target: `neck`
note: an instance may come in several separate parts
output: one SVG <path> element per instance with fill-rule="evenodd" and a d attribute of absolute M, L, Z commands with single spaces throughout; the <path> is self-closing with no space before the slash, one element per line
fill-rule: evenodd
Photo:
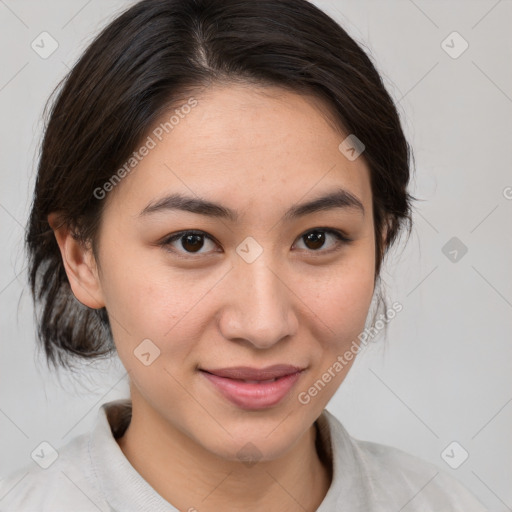
<path fill-rule="evenodd" d="M 316 448 L 317 430 L 314 424 L 285 455 L 278 459 L 248 464 L 221 458 L 207 450 L 166 421 L 145 402 L 132 402 L 132 416 L 128 429 L 117 441 L 126 458 L 142 477 L 167 501 L 180 510 L 196 510 L 203 512 L 244 510 L 249 512 L 316 511 L 327 493 L 332 477 L 330 463 L 322 462 Z"/>

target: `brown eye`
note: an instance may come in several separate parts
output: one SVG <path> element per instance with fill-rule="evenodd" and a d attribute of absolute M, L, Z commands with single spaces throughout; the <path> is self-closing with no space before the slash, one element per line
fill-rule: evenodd
<path fill-rule="evenodd" d="M 349 244 L 352 241 L 340 232 L 329 228 L 318 228 L 304 234 L 299 238 L 310 252 L 328 253 L 345 244 Z M 333 242 L 329 243 L 329 237 L 334 238 Z M 327 249 L 321 250 L 326 246 L 327 244 Z"/>
<path fill-rule="evenodd" d="M 314 231 L 304 236 L 305 243 L 307 247 L 313 250 L 319 249 L 324 245 L 325 241 L 325 233 L 320 231 Z"/>
<path fill-rule="evenodd" d="M 188 234 L 190 235 L 185 235 L 181 237 L 181 244 L 183 248 L 187 251 L 192 252 L 196 252 L 200 250 L 204 244 L 204 240 L 202 235 L 192 234 Z"/>
<path fill-rule="evenodd" d="M 196 254 L 203 255 L 213 251 L 201 251 L 205 245 L 205 241 L 209 241 L 214 245 L 216 245 L 210 236 L 203 232 L 187 231 L 183 231 L 172 235 L 164 240 L 161 245 L 171 252 L 176 253 L 179 255 Z"/>

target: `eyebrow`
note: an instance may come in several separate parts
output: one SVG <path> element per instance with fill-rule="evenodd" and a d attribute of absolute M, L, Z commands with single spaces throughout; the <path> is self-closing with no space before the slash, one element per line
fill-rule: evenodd
<path fill-rule="evenodd" d="M 151 202 L 140 212 L 139 216 L 146 216 L 153 213 L 171 210 L 180 210 L 206 216 L 225 219 L 235 222 L 239 219 L 239 213 L 222 205 L 202 198 L 186 196 L 178 193 L 174 193 L 155 201 Z M 364 216 L 365 212 L 362 202 L 354 195 L 345 189 L 340 188 L 323 196 L 305 203 L 294 205 L 284 214 L 283 219 L 289 221 L 310 214 L 322 211 L 334 209 L 350 209 L 359 210 Z"/>

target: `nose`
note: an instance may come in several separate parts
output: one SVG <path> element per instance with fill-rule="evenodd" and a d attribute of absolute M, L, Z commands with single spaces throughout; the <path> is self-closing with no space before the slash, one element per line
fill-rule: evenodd
<path fill-rule="evenodd" d="M 293 305 L 297 299 L 279 268 L 267 261 L 263 254 L 250 264 L 242 260 L 236 262 L 234 267 L 230 273 L 228 298 L 225 300 L 220 318 L 220 329 L 225 338 L 234 341 L 243 341 L 258 349 L 266 349 L 270 348 L 281 340 L 295 334 L 298 326 L 297 314 Z"/>

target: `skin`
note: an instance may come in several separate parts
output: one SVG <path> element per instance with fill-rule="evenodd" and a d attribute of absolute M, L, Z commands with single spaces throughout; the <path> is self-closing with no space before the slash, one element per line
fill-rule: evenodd
<path fill-rule="evenodd" d="M 108 194 L 99 234 L 98 261 L 71 237 L 66 227 L 57 227 L 57 214 L 49 215 L 74 295 L 86 306 L 107 308 L 119 357 L 129 374 L 133 409 L 132 422 L 118 444 L 129 461 L 160 495 L 180 510 L 217 511 L 315 511 L 331 485 L 331 466 L 322 462 L 315 448 L 315 422 L 351 368 L 349 363 L 305 406 L 298 401 L 299 392 L 306 391 L 349 347 L 363 329 L 374 289 L 375 247 L 369 168 L 362 157 L 350 162 L 337 148 L 346 136 L 328 120 L 326 106 L 314 98 L 271 87 L 217 85 L 196 96 L 199 104 Z M 288 396 L 276 406 L 257 411 L 244 410 L 227 401 L 196 368 L 217 368 L 244 365 L 258 368 L 277 363 L 295 364 L 306 369 Z M 140 217 L 139 213 L 150 203 L 174 191 L 215 201 L 240 213 L 238 222 L 171 209 Z M 353 193 L 364 205 L 364 214 L 353 208 L 329 209 L 289 221 L 282 216 L 290 206 L 316 198 L 340 187 Z M 173 233 L 191 229 L 207 233 L 197 253 L 181 238 L 166 246 L 158 243 Z M 343 231 L 353 242 L 343 244 L 326 231 L 324 245 L 308 243 L 304 235 L 320 227 Z M 241 258 L 235 248 L 250 235 L 264 251 L 252 264 Z M 151 339 L 161 354 L 147 367 L 133 353 L 143 339 Z M 256 446 L 262 458 L 250 467 L 240 461 L 236 453 L 249 442 Z"/>

